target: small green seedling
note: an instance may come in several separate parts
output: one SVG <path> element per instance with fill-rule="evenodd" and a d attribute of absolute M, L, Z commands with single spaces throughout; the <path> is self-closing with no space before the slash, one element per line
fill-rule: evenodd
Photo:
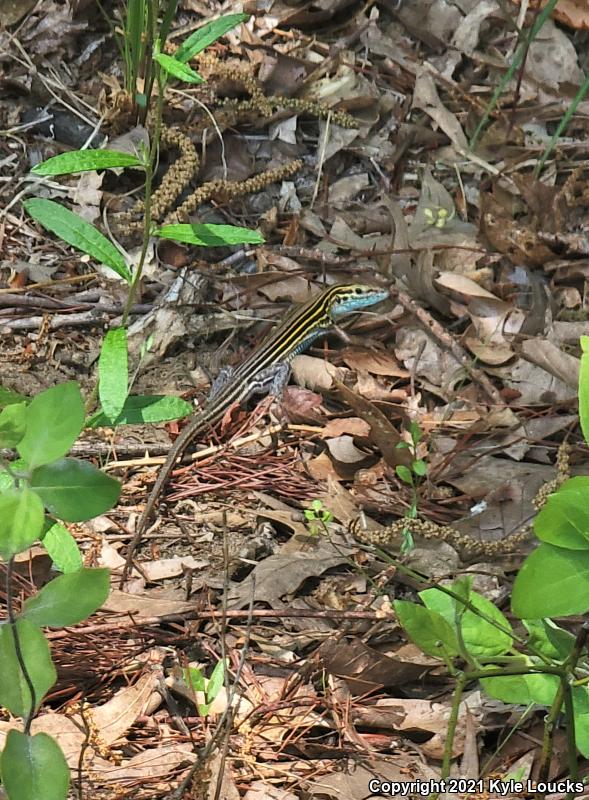
<path fill-rule="evenodd" d="M 333 514 L 328 510 L 323 507 L 321 500 L 316 499 L 311 502 L 311 508 L 305 509 L 304 514 L 306 519 L 309 523 L 309 532 L 311 536 L 318 536 L 322 529 L 323 533 L 327 533 L 327 526 L 333 519 Z"/>

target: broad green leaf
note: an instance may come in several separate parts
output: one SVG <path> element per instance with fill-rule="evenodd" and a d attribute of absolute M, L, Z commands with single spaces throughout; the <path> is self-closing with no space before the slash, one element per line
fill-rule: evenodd
<path fill-rule="evenodd" d="M 23 202 L 23 206 L 27 212 L 44 227 L 58 236 L 64 241 L 83 252 L 91 256 L 101 263 L 109 267 L 127 282 L 131 284 L 132 277 L 123 257 L 114 245 L 96 228 L 80 217 L 54 201 L 40 198 L 33 198 Z"/>
<path fill-rule="evenodd" d="M 195 692 L 200 691 L 204 692 L 205 690 L 206 682 L 201 670 L 195 667 L 187 667 L 183 669 L 184 681 L 189 688 Z"/>
<path fill-rule="evenodd" d="M 71 458 L 62 458 L 34 470 L 31 476 L 30 484 L 52 515 L 69 522 L 75 522 L 87 520 L 105 512 L 115 505 L 121 492 L 121 484 L 100 470 L 89 462 Z"/>
<path fill-rule="evenodd" d="M 179 397 L 169 396 L 149 396 L 131 395 L 127 399 L 119 416 L 113 422 L 109 421 L 104 413 L 99 411 L 88 420 L 87 427 L 92 428 L 109 425 L 154 423 L 180 419 L 194 412 L 194 407 Z"/>
<path fill-rule="evenodd" d="M 548 619 L 529 620 L 524 619 L 522 621 L 529 634 L 528 642 L 530 647 L 539 652 L 553 661 L 563 661 L 569 656 L 575 641 L 575 637 L 567 631 L 557 626 L 552 620 Z"/>
<path fill-rule="evenodd" d="M 128 395 L 128 364 L 127 333 L 125 328 L 117 328 L 107 332 L 102 344 L 99 360 L 99 396 L 102 408 L 110 421 L 117 419 L 123 408 Z"/>
<path fill-rule="evenodd" d="M 551 674 L 531 673 L 520 675 L 510 675 L 480 679 L 481 686 L 489 695 L 506 703 L 513 703 L 523 705 L 536 704 L 546 706 L 551 705 L 558 690 L 560 682 L 558 676 Z"/>
<path fill-rule="evenodd" d="M 7 406 L 15 403 L 28 402 L 28 398 L 18 393 L 4 387 L 0 386 L 0 408 L 3 408 Z"/>
<path fill-rule="evenodd" d="M 570 479 L 563 484 L 556 493 L 550 495 L 543 507 L 536 517 L 533 524 L 536 535 L 543 541 L 563 548 L 575 550 L 589 550 L 589 476 L 579 476 Z"/>
<path fill-rule="evenodd" d="M 154 54 L 154 60 L 158 62 L 167 73 L 180 80 L 189 83 L 196 84 L 205 83 L 204 79 L 199 74 L 186 64 L 169 55 L 162 53 Z"/>
<path fill-rule="evenodd" d="M 413 485 L 413 476 L 411 470 L 407 466 L 403 465 L 397 465 L 395 469 L 397 475 L 401 480 L 409 485 Z"/>
<path fill-rule="evenodd" d="M 0 495 L 0 555 L 5 561 L 18 553 L 24 551 L 40 537 L 43 528 L 44 514 L 43 505 L 39 496 L 26 485 L 21 489 L 8 489 Z"/>
<path fill-rule="evenodd" d="M 17 403 L 6 406 L 0 413 L 0 447 L 15 447 L 23 437 L 25 432 L 25 417 L 26 403 Z"/>
<path fill-rule="evenodd" d="M 58 523 L 54 523 L 46 532 L 42 538 L 42 543 L 57 569 L 61 572 L 66 573 L 75 572 L 83 567 L 83 559 L 75 539 L 67 529 Z"/>
<path fill-rule="evenodd" d="M 26 428 L 25 435 L 18 445 L 18 452 L 31 468 L 46 464 L 64 455 L 76 440 L 82 429 L 84 422 L 84 408 L 78 384 L 73 380 L 50 388 L 37 395 L 29 404 L 26 411 Z"/>
<path fill-rule="evenodd" d="M 582 351 L 579 380 L 579 414 L 581 427 L 586 443 L 589 444 L 589 336 L 580 336 L 580 343 Z"/>
<path fill-rule="evenodd" d="M 412 641 L 426 654 L 446 661 L 459 654 L 458 644 L 455 631 L 447 621 L 438 613 L 412 602 L 395 600 L 394 605 L 399 621 Z"/>
<path fill-rule="evenodd" d="M 589 689 L 585 686 L 572 686 L 573 710 L 575 729 L 575 743 L 584 758 L 589 758 Z"/>
<path fill-rule="evenodd" d="M 12 728 L 8 733 L 5 746 L 0 759 L 0 767 L 2 782 L 9 800 L 67 800 L 70 776 L 68 766 L 62 751 L 57 743 L 51 736 L 42 732 L 32 736 Z"/>
<path fill-rule="evenodd" d="M 22 658 L 35 693 L 35 711 L 39 707 L 45 694 L 55 683 L 57 676 L 50 654 L 48 643 L 40 628 L 29 620 L 19 619 L 14 626 L 7 622 L 0 624 L 0 674 L 4 676 L 0 684 L 0 704 L 9 710 L 13 715 L 23 717 L 28 715 L 31 710 L 31 696 L 28 684 L 22 671 L 15 647 L 14 632 L 15 626 Z"/>
<path fill-rule="evenodd" d="M 450 626 L 454 629 L 456 625 L 457 615 L 460 619 L 463 639 L 469 652 L 474 656 L 479 658 L 492 657 L 506 653 L 512 647 L 512 637 L 477 615 L 445 593 L 438 589 L 432 588 L 418 593 L 426 607 L 441 614 Z M 499 609 L 486 598 L 471 590 L 468 596 L 468 600 L 474 607 L 499 624 L 505 629 L 511 631 L 511 625 Z M 463 596 L 466 584 L 457 580 L 451 588 Z"/>
<path fill-rule="evenodd" d="M 178 49 L 175 54 L 175 58 L 179 61 L 185 63 L 192 59 L 193 57 L 209 46 L 234 27 L 239 24 L 248 20 L 251 15 L 239 13 L 223 16 L 206 24 L 197 30 L 186 39 Z"/>
<path fill-rule="evenodd" d="M 154 236 L 206 247 L 217 247 L 241 244 L 261 244 L 265 241 L 262 235 L 257 231 L 242 227 L 216 224 L 186 224 L 178 223 L 164 226 L 154 231 Z"/>
<path fill-rule="evenodd" d="M 55 176 L 80 172 L 122 167 L 141 166 L 141 162 L 135 156 L 128 153 L 109 150 L 78 150 L 57 155 L 48 159 L 32 168 L 31 172 L 36 175 L 45 176 Z"/>
<path fill-rule="evenodd" d="M 109 593 L 109 569 L 83 569 L 59 576 L 46 585 L 35 595 L 24 602 L 22 617 L 39 626 L 62 627 L 76 624 L 86 619 L 104 603 Z"/>
<path fill-rule="evenodd" d="M 0 495 L 6 491 L 13 489 L 15 485 L 15 481 L 11 474 L 2 467 L 0 465 Z M 16 469 L 15 462 L 11 462 L 11 468 Z M 25 465 L 21 458 L 17 461 L 22 462 L 23 467 L 26 469 L 26 463 Z"/>
<path fill-rule="evenodd" d="M 581 614 L 589 610 L 589 551 L 570 550 L 543 543 L 526 558 L 515 580 L 512 593 L 512 611 L 519 618 L 533 619 Z"/>

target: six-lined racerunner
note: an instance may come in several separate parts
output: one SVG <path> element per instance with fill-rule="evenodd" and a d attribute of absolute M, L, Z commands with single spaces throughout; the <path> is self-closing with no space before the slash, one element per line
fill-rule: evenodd
<path fill-rule="evenodd" d="M 250 355 L 236 369 L 223 369 L 219 378 L 214 382 L 208 402 L 202 411 L 194 416 L 173 444 L 161 469 L 137 525 L 135 535 L 129 546 L 123 577 L 127 575 L 135 549 L 174 467 L 192 441 L 204 430 L 217 424 L 234 404 L 244 402 L 254 394 L 269 392 L 273 395 L 280 395 L 288 381 L 292 359 L 308 347 L 313 341 L 326 332 L 343 316 L 385 300 L 390 295 L 386 289 L 360 284 L 343 284 L 329 287 L 306 303 L 294 309 Z"/>

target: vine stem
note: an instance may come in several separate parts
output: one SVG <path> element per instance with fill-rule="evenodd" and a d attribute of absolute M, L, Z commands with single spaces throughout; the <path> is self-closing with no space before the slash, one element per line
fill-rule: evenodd
<path fill-rule="evenodd" d="M 14 559 L 14 555 L 7 561 L 6 576 L 6 594 L 7 616 L 13 638 L 16 658 L 21 671 L 30 693 L 31 701 L 30 709 L 24 721 L 24 734 L 29 735 L 37 704 L 36 694 L 34 686 L 26 665 L 16 622 L 13 603 L 14 599 L 12 588 L 13 581 Z"/>

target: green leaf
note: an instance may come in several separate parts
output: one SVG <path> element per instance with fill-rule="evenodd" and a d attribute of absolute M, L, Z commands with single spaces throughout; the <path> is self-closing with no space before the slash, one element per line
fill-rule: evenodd
<path fill-rule="evenodd" d="M 461 620 L 461 627 L 464 643 L 470 653 L 477 658 L 493 657 L 504 654 L 511 649 L 512 643 L 511 635 L 500 630 L 471 611 L 458 601 L 436 588 L 431 588 L 418 593 L 426 607 L 441 614 L 451 627 L 455 630 L 457 615 Z M 511 631 L 511 626 L 500 610 L 484 597 L 471 590 L 468 597 L 469 602 L 478 610 L 488 616 L 506 629 Z M 450 588 L 463 595 L 463 591 L 461 582 L 458 581 Z"/>
<path fill-rule="evenodd" d="M 536 535 L 543 541 L 563 548 L 575 550 L 589 550 L 589 476 L 578 476 L 568 480 L 559 488 L 557 492 L 549 496 L 546 503 L 536 517 L 533 524 Z"/>
<path fill-rule="evenodd" d="M 488 678 L 481 678 L 480 682 L 483 689 L 491 696 L 506 703 L 513 703 L 522 705 L 537 704 L 545 706 L 551 705 L 558 690 L 560 681 L 557 675 L 536 673 L 519 675 L 510 675 Z"/>
<path fill-rule="evenodd" d="M 62 627 L 76 624 L 86 619 L 103 604 L 109 594 L 109 569 L 95 569 L 83 568 L 77 571 L 59 576 L 46 585 L 35 595 L 25 601 L 21 616 L 39 626 Z"/>
<path fill-rule="evenodd" d="M 412 602 L 396 600 L 394 606 L 399 621 L 412 641 L 426 654 L 446 661 L 459 654 L 458 644 L 455 632 L 448 622 L 438 613 Z"/>
<path fill-rule="evenodd" d="M 412 486 L 413 484 L 413 476 L 411 470 L 407 466 L 403 465 L 397 465 L 395 470 L 398 477 L 404 482 Z"/>
<path fill-rule="evenodd" d="M 57 569 L 61 572 L 66 573 L 75 572 L 83 567 L 83 560 L 80 551 L 74 538 L 67 529 L 58 523 L 54 523 L 46 532 L 42 538 L 42 543 Z"/>
<path fill-rule="evenodd" d="M 173 396 L 149 396 L 131 395 L 127 399 L 119 416 L 112 423 L 101 410 L 97 412 L 87 422 L 87 427 L 92 428 L 109 425 L 148 423 L 155 423 L 183 418 L 193 413 L 194 407 L 181 398 Z"/>
<path fill-rule="evenodd" d="M 76 440 L 84 425 L 84 408 L 78 384 L 74 380 L 50 388 L 39 394 L 33 399 L 27 408 L 25 417 L 26 423 L 25 435 L 18 445 L 17 450 L 31 468 L 46 464 L 64 455 Z"/>
<path fill-rule="evenodd" d="M 221 17 L 206 24 L 189 36 L 178 49 L 175 54 L 175 58 L 179 61 L 185 63 L 192 59 L 193 57 L 209 46 L 234 27 L 239 24 L 248 20 L 251 15 L 239 13 Z"/>
<path fill-rule="evenodd" d="M 67 800 L 70 777 L 68 766 L 62 751 L 56 741 L 46 733 L 38 733 L 32 736 L 13 729 L 8 732 L 4 749 L 0 759 L 0 767 L 2 782 L 9 800 Z"/>
<path fill-rule="evenodd" d="M 412 462 L 412 469 L 415 474 L 420 477 L 424 477 L 427 473 L 427 464 L 422 460 L 417 460 Z"/>
<path fill-rule="evenodd" d="M 35 711 L 38 709 L 46 692 L 53 686 L 57 678 L 55 668 L 51 660 L 48 642 L 39 627 L 28 620 L 20 619 L 13 625 L 7 622 L 0 624 L 0 674 L 4 676 L 0 684 L 0 704 L 9 710 L 14 716 L 26 717 L 31 710 L 31 696 L 28 684 L 22 671 L 15 647 L 14 632 L 15 627 L 23 660 L 30 680 L 35 692 Z"/>
<path fill-rule="evenodd" d="M 567 631 L 559 627 L 551 619 L 528 620 L 524 619 L 522 622 L 528 631 L 529 635 L 528 641 L 529 647 L 541 653 L 548 658 L 554 661 L 563 661 L 569 656 L 575 641 L 575 637 Z"/>
<path fill-rule="evenodd" d="M 200 669 L 193 667 L 183 668 L 183 675 L 185 684 L 196 693 L 198 691 L 205 692 L 205 679 Z"/>
<path fill-rule="evenodd" d="M 570 550 L 543 543 L 526 558 L 515 580 L 512 593 L 512 611 L 519 618 L 534 619 L 585 613 L 589 608 L 589 551 Z"/>
<path fill-rule="evenodd" d="M 162 227 L 154 231 L 154 236 L 206 247 L 216 247 L 240 244 L 261 244 L 265 241 L 262 235 L 257 231 L 242 227 L 216 224 L 171 224 Z"/>
<path fill-rule="evenodd" d="M 224 684 L 225 670 L 226 663 L 223 659 L 218 661 L 207 684 L 206 691 L 206 699 L 209 704 L 214 701 Z"/>
<path fill-rule="evenodd" d="M 421 441 L 422 437 L 422 432 L 420 426 L 414 419 L 410 424 L 409 429 L 411 436 L 412 441 L 415 446 Z"/>
<path fill-rule="evenodd" d="M 575 733 L 575 743 L 584 758 L 589 758 L 589 689 L 585 686 L 571 686 L 573 705 L 573 710 Z"/>
<path fill-rule="evenodd" d="M 586 443 L 589 444 L 589 336 L 580 336 L 580 343 L 582 352 L 581 359 L 579 379 L 579 414 L 581 427 Z"/>
<path fill-rule="evenodd" d="M 15 447 L 23 437 L 25 432 L 25 419 L 26 403 L 17 403 L 6 406 L 0 413 L 0 447 Z"/>
<path fill-rule="evenodd" d="M 0 387 L 0 408 L 3 408 L 7 406 L 15 403 L 28 402 L 28 398 L 18 393 L 1 386 Z"/>
<path fill-rule="evenodd" d="M 195 84 L 205 83 L 205 81 L 200 75 L 186 64 L 169 55 L 162 53 L 158 53 L 153 56 L 154 60 L 158 62 L 167 73 L 180 80 L 188 83 Z"/>
<path fill-rule="evenodd" d="M 22 489 L 8 489 L 0 495 L 0 556 L 6 561 L 18 553 L 24 551 L 40 537 L 43 528 L 44 512 L 43 505 L 38 495 L 25 485 Z"/>
<path fill-rule="evenodd" d="M 99 359 L 99 396 L 102 408 L 106 416 L 111 422 L 119 417 L 123 408 L 128 395 L 128 365 L 127 332 L 125 328 L 110 329 L 104 338 Z"/>
<path fill-rule="evenodd" d="M 40 497 L 50 513 L 61 519 L 71 522 L 88 520 L 103 513 L 115 505 L 121 492 L 121 484 L 101 471 L 89 462 L 71 458 L 62 458 L 32 471 L 30 484 Z"/>
<path fill-rule="evenodd" d="M 101 263 L 109 267 L 117 274 L 130 284 L 132 279 L 131 274 L 122 255 L 110 241 L 96 228 L 80 217 L 54 201 L 40 198 L 33 198 L 23 202 L 23 206 L 27 212 L 44 227 L 58 236 L 64 241 L 91 256 Z"/>
<path fill-rule="evenodd" d="M 32 168 L 31 172 L 36 175 L 45 176 L 55 176 L 80 172 L 134 166 L 143 166 L 136 156 L 127 153 L 109 150 L 78 150 L 57 155 L 48 159 Z"/>

